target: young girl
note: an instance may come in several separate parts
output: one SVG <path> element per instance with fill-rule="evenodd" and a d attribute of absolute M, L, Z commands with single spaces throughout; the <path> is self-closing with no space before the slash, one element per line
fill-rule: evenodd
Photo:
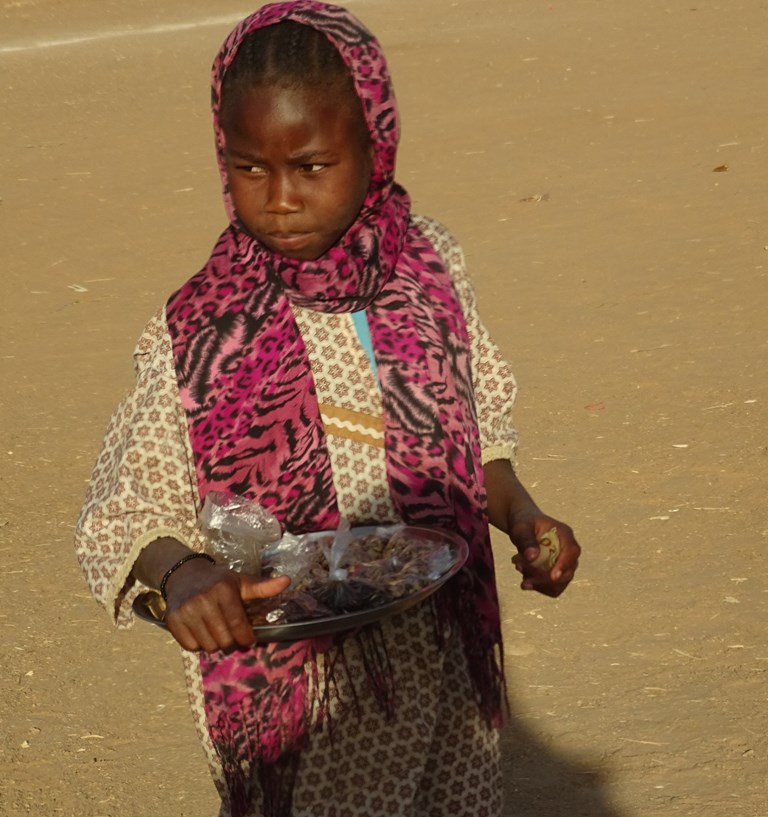
<path fill-rule="evenodd" d="M 459 247 L 439 223 L 411 214 L 408 196 L 393 180 L 399 126 L 393 91 L 379 44 L 348 11 L 311 0 L 265 5 L 231 32 L 213 65 L 213 110 L 218 159 L 230 222 L 204 268 L 176 292 L 147 326 L 136 351 L 137 385 L 113 416 L 78 525 L 77 550 L 94 594 L 121 627 L 132 623 L 132 602 L 140 591 L 160 588 L 167 601 L 166 624 L 182 648 L 191 705 L 222 802 L 222 815 L 499 817 L 501 811 L 498 738 L 503 702 L 500 623 L 488 522 L 508 533 L 521 555 L 522 587 L 557 596 L 573 578 L 580 550 L 569 527 L 541 512 L 513 474 L 514 433 L 508 418 L 516 384 L 479 320 Z M 466 567 L 431 601 L 352 633 L 300 642 L 256 644 L 242 603 L 281 592 L 289 581 L 233 573 L 206 558 L 197 519 L 203 500 L 214 489 L 247 496 L 265 505 L 291 533 L 335 529 L 342 514 L 354 525 L 400 521 L 458 531 L 470 545 Z M 563 549 L 551 572 L 535 569 L 539 537 L 556 526 Z"/>

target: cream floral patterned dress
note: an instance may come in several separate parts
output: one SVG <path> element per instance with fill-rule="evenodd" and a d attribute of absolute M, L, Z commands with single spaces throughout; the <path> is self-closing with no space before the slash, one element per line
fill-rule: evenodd
<path fill-rule="evenodd" d="M 497 733 L 485 727 L 475 705 L 457 632 L 448 634 L 445 648 L 436 648 L 432 609 L 428 603 L 388 620 L 381 626 L 395 680 L 396 716 L 388 719 L 365 690 L 366 676 L 353 639 L 344 652 L 350 671 L 339 683 L 329 719 L 303 754 L 294 795 L 294 817 L 498 817 L 501 813 Z M 156 538 L 172 537 L 199 551 L 206 544 L 196 524 L 200 503 L 184 411 L 180 399 L 163 309 L 147 325 L 135 351 L 136 386 L 113 414 L 77 526 L 76 548 L 85 576 L 96 599 L 106 608 L 119 628 L 133 624 L 132 602 L 145 588 L 132 577 L 131 570 L 140 551 Z M 324 313 L 293 307 L 309 356 L 326 434 L 340 512 L 354 524 L 374 520 L 384 523 L 398 521 L 387 488 L 379 386 L 350 314 Z M 516 438 L 510 414 L 517 388 L 512 373 L 479 319 L 460 248 L 445 229 L 430 219 L 413 217 L 451 271 L 464 311 L 471 343 L 474 382 L 484 462 L 514 458 Z M 222 774 L 206 728 L 197 655 L 182 651 L 191 708 L 215 783 L 224 795 Z M 254 803 L 251 815 L 260 815 L 259 803 Z M 223 800 L 221 817 L 229 814 Z"/>

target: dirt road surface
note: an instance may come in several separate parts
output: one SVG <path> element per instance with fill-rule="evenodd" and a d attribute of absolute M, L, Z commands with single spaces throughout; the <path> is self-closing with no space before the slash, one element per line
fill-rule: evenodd
<path fill-rule="evenodd" d="M 508 817 L 766 817 L 768 813 L 768 583 L 765 572 L 768 399 L 766 360 L 768 140 L 765 115 L 766 3 L 762 0 L 556 0 L 354 0 L 348 5 L 380 36 L 391 61 L 405 124 L 399 172 L 419 211 L 441 218 L 465 246 L 485 319 L 516 368 L 519 382 L 520 473 L 545 509 L 574 525 L 586 552 L 577 582 L 557 602 L 518 591 L 504 538 L 496 538 L 512 713 L 504 735 Z M 177 650 L 165 635 L 148 625 L 116 633 L 86 591 L 72 552 L 72 529 L 109 414 L 131 382 L 131 349 L 145 321 L 166 296 L 202 264 L 224 222 L 207 109 L 209 65 L 222 37 L 251 8 L 233 2 L 1 0 L 0 7 L 2 374 L 0 536 L 0 816 L 213 817 L 217 802 L 187 711 Z"/>

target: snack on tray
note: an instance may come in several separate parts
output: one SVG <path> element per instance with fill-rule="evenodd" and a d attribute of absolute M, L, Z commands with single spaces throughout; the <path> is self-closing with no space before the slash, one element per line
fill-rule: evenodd
<path fill-rule="evenodd" d="M 264 553 L 263 564 L 265 575 L 287 573 L 292 577 L 292 586 L 278 597 L 248 607 L 252 623 L 284 624 L 371 609 L 414 594 L 442 576 L 451 568 L 457 555 L 452 547 L 441 539 L 418 534 L 420 530 L 401 527 L 379 528 L 374 532 L 357 536 L 342 524 L 338 532 L 294 538 L 289 550 L 283 547 L 271 548 Z"/>
<path fill-rule="evenodd" d="M 324 606 L 307 593 L 300 591 L 288 591 L 276 597 L 263 599 L 257 599 L 247 603 L 245 609 L 250 621 L 253 626 L 265 626 L 330 617 L 334 614 L 330 609 Z"/>

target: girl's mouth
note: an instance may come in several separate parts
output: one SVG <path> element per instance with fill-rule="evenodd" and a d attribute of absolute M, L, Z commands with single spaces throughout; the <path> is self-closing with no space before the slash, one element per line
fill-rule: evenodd
<path fill-rule="evenodd" d="M 307 246 L 311 241 L 314 234 L 310 232 L 277 232 L 268 234 L 267 238 L 271 247 L 280 252 L 284 252 L 300 250 Z"/>

